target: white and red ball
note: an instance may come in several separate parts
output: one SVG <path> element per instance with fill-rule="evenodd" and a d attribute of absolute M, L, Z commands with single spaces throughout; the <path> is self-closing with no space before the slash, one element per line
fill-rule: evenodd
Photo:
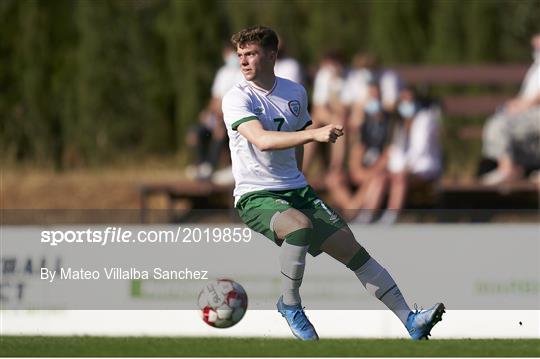
<path fill-rule="evenodd" d="M 203 321 L 212 327 L 221 328 L 228 328 L 238 323 L 243 317 L 246 311 L 248 303 L 247 294 L 241 285 L 234 281 L 229 279 L 219 279 L 206 284 L 199 294 L 198 303 Z"/>

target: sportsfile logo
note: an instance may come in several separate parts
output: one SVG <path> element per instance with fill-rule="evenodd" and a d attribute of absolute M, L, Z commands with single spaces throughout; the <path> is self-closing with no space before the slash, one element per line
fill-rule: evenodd
<path fill-rule="evenodd" d="M 66 230 L 47 230 L 41 231 L 40 242 L 52 246 L 57 246 L 61 244 L 82 244 L 86 243 L 96 245 L 118 244 L 141 243 L 215 243 L 223 242 L 226 243 L 246 243 L 250 242 L 252 233 L 249 228 L 235 227 L 205 227 L 207 228 L 177 226 L 175 229 L 151 230 L 132 230 L 121 227 L 110 227 L 98 229 L 93 228 Z"/>

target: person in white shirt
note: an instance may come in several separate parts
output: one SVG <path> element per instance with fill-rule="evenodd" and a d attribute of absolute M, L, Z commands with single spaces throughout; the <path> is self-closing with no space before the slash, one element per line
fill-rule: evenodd
<path fill-rule="evenodd" d="M 381 106 L 383 111 L 390 113 L 395 112 L 398 99 L 399 91 L 402 86 L 402 82 L 398 74 L 394 71 L 390 69 L 385 69 L 381 67 L 376 57 L 368 53 L 359 53 L 354 56 L 352 64 L 352 68 L 347 74 L 341 97 L 341 102 L 344 108 L 344 113 L 347 118 L 348 127 L 352 131 L 356 132 L 361 124 L 363 115 L 365 112 L 363 107 L 368 99 L 368 88 L 370 84 L 375 84 L 379 87 Z"/>
<path fill-rule="evenodd" d="M 223 48 L 222 53 L 224 64 L 216 73 L 211 89 L 211 98 L 207 106 L 199 115 L 199 122 L 188 131 L 187 142 L 191 147 L 195 148 L 197 157 L 195 166 L 188 166 L 187 173 L 189 177 L 206 180 L 210 179 L 218 165 L 220 154 L 222 149 L 226 143 L 226 132 L 222 121 L 223 116 L 221 108 L 222 97 L 237 83 L 243 80 L 237 56 L 230 44 L 226 44 Z"/>
<path fill-rule="evenodd" d="M 334 51 L 330 51 L 323 56 L 318 70 L 315 76 L 313 90 L 312 101 L 313 99 L 312 118 L 314 127 L 321 127 L 330 124 L 344 126 L 344 120 L 342 114 L 341 95 L 344 83 L 344 70 L 343 61 L 340 54 Z M 346 145 L 344 141 L 340 141 L 330 149 L 330 162 L 326 172 L 329 175 L 341 170 L 345 156 Z M 304 164 L 307 169 L 311 164 L 317 150 L 317 143 L 311 143 L 306 146 L 305 160 Z"/>
<path fill-rule="evenodd" d="M 430 104 L 423 104 L 418 100 L 414 89 L 410 87 L 404 87 L 399 94 L 399 100 L 397 108 L 401 120 L 400 124 L 395 126 L 392 142 L 388 151 L 388 157 L 387 172 L 381 173 L 373 181 L 378 186 L 373 186 L 369 197 L 381 199 L 384 192 L 389 191 L 388 206 L 379 220 L 380 223 L 391 224 L 397 221 L 399 214 L 403 207 L 407 193 L 411 187 L 423 187 L 435 181 L 442 173 L 442 160 L 440 140 L 440 107 Z M 357 222 L 369 223 L 373 221 L 375 213 L 381 203 L 367 201 L 364 208 L 357 218 Z"/>
<path fill-rule="evenodd" d="M 350 229 L 340 216 L 317 196 L 302 174 L 303 145 L 310 142 L 335 143 L 343 134 L 343 126 L 331 124 L 318 128 L 312 128 L 305 89 L 297 83 L 275 76 L 274 67 L 278 49 L 278 37 L 274 31 L 261 25 L 242 30 L 232 36 L 232 41 L 237 51 L 245 81 L 234 86 L 224 97 L 222 107 L 228 135 L 235 182 L 235 206 L 245 224 L 280 246 L 279 260 L 281 275 L 281 295 L 277 303 L 277 309 L 286 320 L 294 335 L 301 340 L 318 340 L 318 334 L 304 312 L 299 291 L 302 281 L 308 252 L 314 256 L 324 252 L 345 265 L 354 272 L 366 289 L 392 310 L 405 326 L 413 339 L 427 339 L 433 326 L 443 318 L 444 306 L 441 302 L 427 310 L 412 312 L 391 276 L 356 240 Z"/>
<path fill-rule="evenodd" d="M 405 86 L 400 92 L 400 100 L 397 108 L 402 121 L 400 125 L 396 126 L 393 140 L 389 150 L 388 168 L 389 174 L 389 191 L 388 208 L 381 217 L 380 222 L 390 224 L 396 221 L 404 204 L 407 192 L 410 188 L 428 184 L 436 180 L 442 174 L 442 158 L 440 142 L 440 107 L 430 104 L 422 104 L 418 101 L 414 89 Z"/>
<path fill-rule="evenodd" d="M 483 183 L 491 185 L 522 178 L 525 173 L 540 168 L 540 33 L 532 37 L 531 43 L 533 50 L 534 61 L 527 73 L 518 96 L 508 101 L 502 109 L 488 120 L 483 131 L 483 156 L 496 162 L 496 169 L 482 176 Z"/>
<path fill-rule="evenodd" d="M 278 56 L 275 64 L 274 71 L 276 76 L 290 80 L 299 84 L 303 84 L 303 74 L 302 67 L 298 61 L 291 57 L 287 54 L 285 46 L 281 38 L 279 42 Z"/>

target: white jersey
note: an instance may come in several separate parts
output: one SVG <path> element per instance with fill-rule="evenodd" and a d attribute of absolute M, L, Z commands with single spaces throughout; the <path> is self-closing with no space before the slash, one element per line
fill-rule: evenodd
<path fill-rule="evenodd" d="M 427 180 L 434 179 L 440 175 L 442 168 L 441 152 L 439 138 L 440 122 L 440 110 L 436 108 L 420 110 L 415 116 L 412 122 L 409 134 L 399 131 L 392 144 L 389 151 L 389 157 L 388 168 L 391 173 L 398 173 L 405 170 L 409 170 L 410 172 Z"/>
<path fill-rule="evenodd" d="M 297 166 L 295 148 L 262 152 L 237 131 L 238 126 L 246 121 L 259 120 L 265 130 L 290 132 L 303 130 L 312 123 L 307 108 L 307 95 L 305 89 L 300 85 L 292 81 L 276 77 L 276 81 L 270 92 L 260 89 L 250 82 L 243 81 L 234 86 L 223 98 L 222 108 L 229 138 L 233 173 L 236 185 L 234 190 L 235 202 L 244 194 L 260 190 L 283 190 L 300 188 L 307 185 L 306 179 Z"/>

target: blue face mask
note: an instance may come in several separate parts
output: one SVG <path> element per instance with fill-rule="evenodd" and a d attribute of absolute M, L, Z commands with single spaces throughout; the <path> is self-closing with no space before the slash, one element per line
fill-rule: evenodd
<path fill-rule="evenodd" d="M 410 101 L 404 101 L 399 104 L 398 108 L 398 112 L 402 118 L 411 118 L 414 116 L 416 109 L 414 102 Z"/>
<path fill-rule="evenodd" d="M 370 99 L 366 104 L 364 108 L 364 110 L 367 114 L 372 115 L 380 112 L 381 110 L 381 105 L 379 100 L 375 99 Z"/>
<path fill-rule="evenodd" d="M 225 64 L 228 66 L 239 66 L 239 60 L 237 55 L 235 52 L 231 52 L 225 59 Z"/>

